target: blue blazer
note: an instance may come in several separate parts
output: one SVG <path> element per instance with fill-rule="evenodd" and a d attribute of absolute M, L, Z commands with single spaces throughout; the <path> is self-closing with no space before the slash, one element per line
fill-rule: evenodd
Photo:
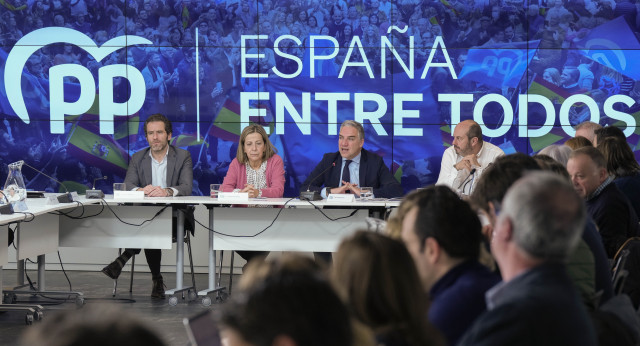
<path fill-rule="evenodd" d="M 381 157 L 362 148 L 359 172 L 359 186 L 372 186 L 375 197 L 390 198 L 403 196 L 404 192 L 402 186 L 394 177 L 383 161 Z M 323 187 L 332 188 L 340 186 L 340 179 L 342 163 L 342 158 L 339 152 L 334 152 L 325 154 L 320 162 L 309 175 L 301 187 L 301 190 L 321 191 Z"/>

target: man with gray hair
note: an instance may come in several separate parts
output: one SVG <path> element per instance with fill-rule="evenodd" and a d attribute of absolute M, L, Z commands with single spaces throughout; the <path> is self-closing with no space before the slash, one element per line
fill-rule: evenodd
<path fill-rule="evenodd" d="M 612 259 L 622 244 L 629 238 L 639 235 L 638 217 L 628 199 L 617 187 L 613 182 L 614 178 L 608 174 L 606 166 L 606 159 L 599 150 L 593 147 L 588 146 L 572 151 L 567 164 L 567 170 L 576 191 L 585 201 L 589 214 L 597 225 L 608 257 Z"/>
<path fill-rule="evenodd" d="M 522 178 L 509 189 L 503 201 L 504 209 L 499 212 L 491 243 L 491 249 L 502 274 L 503 281 L 486 293 L 488 311 L 480 317 L 459 344 L 470 345 L 596 345 L 596 338 L 591 323 L 575 289 L 566 272 L 565 261 L 579 240 L 586 218 L 585 204 L 567 181 L 556 174 L 548 172 L 533 172 Z"/>
<path fill-rule="evenodd" d="M 597 123 L 590 121 L 585 121 L 575 126 L 576 133 L 574 137 L 578 137 L 579 136 L 584 137 L 588 139 L 593 143 L 594 143 L 595 137 L 595 131 L 602 128 L 602 126 Z"/>
<path fill-rule="evenodd" d="M 325 154 L 320 162 L 308 176 L 301 187 L 301 191 L 318 191 L 322 197 L 326 198 L 329 194 L 339 194 L 352 193 L 360 197 L 360 187 L 372 187 L 374 197 L 390 198 L 402 196 L 404 192 L 402 187 L 389 170 L 380 156 L 363 149 L 365 135 L 363 127 L 359 122 L 352 120 L 346 120 L 341 125 L 339 135 L 339 151 Z M 328 264 L 331 260 L 330 253 L 316 253 L 316 258 L 323 259 Z"/>
<path fill-rule="evenodd" d="M 380 156 L 363 149 L 365 136 L 363 127 L 359 122 L 352 120 L 346 120 L 341 125 L 339 135 L 339 151 L 325 154 L 322 160 L 309 175 L 302 185 L 303 190 L 317 191 L 321 192 L 321 196 L 326 198 L 327 194 L 337 194 L 352 193 L 360 196 L 360 187 L 364 186 L 373 188 L 374 197 L 390 198 L 403 196 L 403 188 L 391 173 Z"/>

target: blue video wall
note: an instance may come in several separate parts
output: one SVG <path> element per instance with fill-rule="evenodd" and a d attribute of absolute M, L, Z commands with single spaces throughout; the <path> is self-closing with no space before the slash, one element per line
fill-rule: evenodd
<path fill-rule="evenodd" d="M 572 126 L 586 120 L 622 127 L 635 153 L 639 139 L 636 126 L 640 113 L 640 77 L 639 10 L 633 2 L 578 0 L 519 1 L 497 0 L 401 0 L 389 1 L 367 0 L 126 0 L 0 0 L 0 184 L 6 178 L 7 164 L 21 160 L 64 182 L 68 189 L 83 192 L 99 177 L 96 187 L 110 194 L 112 183 L 123 181 L 130 156 L 148 145 L 143 132 L 143 122 L 151 113 L 164 113 L 173 123 L 172 144 L 190 150 L 194 164 L 194 195 L 208 195 L 209 184 L 221 182 L 236 152 L 241 129 L 252 122 L 264 125 L 286 166 L 285 196 L 296 196 L 302 182 L 326 152 L 337 151 L 339 126 L 347 118 L 362 122 L 365 128 L 365 148 L 380 155 L 407 191 L 436 182 L 442 153 L 452 143 L 452 125 L 470 118 L 482 125 L 484 139 L 508 152 L 534 153 L 550 144 L 561 143 L 574 134 Z M 55 182 L 25 167 L 23 172 L 28 190 L 63 191 Z"/>

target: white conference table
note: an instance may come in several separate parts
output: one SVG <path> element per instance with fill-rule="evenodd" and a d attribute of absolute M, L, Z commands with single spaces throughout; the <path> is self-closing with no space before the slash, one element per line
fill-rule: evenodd
<path fill-rule="evenodd" d="M 54 196 L 53 204 L 47 204 L 48 198 L 26 198 L 27 210 L 17 211 L 12 214 L 0 215 L 0 225 L 7 227 L 0 227 L 0 242 L 4 243 L 0 248 L 0 297 L 3 297 L 2 267 L 8 262 L 8 244 L 3 242 L 8 239 L 8 226 L 15 223 L 16 227 L 14 242 L 16 249 L 16 259 L 18 263 L 17 278 L 17 286 L 23 286 L 25 273 L 24 268 L 24 261 L 31 257 L 37 257 L 38 268 L 37 291 L 42 294 L 75 294 L 83 303 L 82 294 L 78 292 L 45 291 L 45 254 L 58 251 L 59 237 L 59 228 L 58 215 L 52 213 L 81 207 L 79 202 L 84 205 L 99 203 L 99 200 L 88 200 L 82 197 L 76 199 L 79 203 L 58 203 Z M 30 324 L 33 320 L 42 318 L 42 307 L 34 304 L 23 305 L 11 304 L 0 304 L 0 311 L 28 311 L 26 322 Z M 6 291 L 11 293 L 31 294 L 31 291 Z"/>
<path fill-rule="evenodd" d="M 360 229 L 366 228 L 365 218 L 369 216 L 369 210 L 381 210 L 398 206 L 400 202 L 385 200 L 358 201 L 351 203 L 331 203 L 323 200 L 310 202 L 292 198 L 251 199 L 247 202 L 231 202 L 205 196 L 149 197 L 138 199 L 116 200 L 109 194 L 104 200 L 121 219 L 136 223 L 150 218 L 164 206 L 193 205 L 202 205 L 208 208 L 209 214 L 208 225 L 200 220 L 195 221 L 215 232 L 209 232 L 209 288 L 198 292 L 199 297 L 221 289 L 216 283 L 215 250 L 292 251 L 334 252 L 342 239 Z M 171 230 L 171 213 L 163 212 L 157 218 L 141 227 L 128 226 L 119 221 L 108 211 L 92 218 L 78 220 L 60 217 L 60 247 L 154 248 L 170 249 L 172 245 Z M 165 291 L 170 295 L 189 289 L 183 285 L 184 263 L 183 242 L 178 242 L 176 256 L 176 288 Z M 184 213 L 178 212 L 177 239 L 184 237 Z M 95 214 L 99 206 L 88 206 L 86 213 L 91 215 Z M 334 219 L 344 217 L 331 222 L 325 215 Z M 315 208 L 321 209 L 324 215 Z M 260 232 L 271 225 L 266 231 Z"/>

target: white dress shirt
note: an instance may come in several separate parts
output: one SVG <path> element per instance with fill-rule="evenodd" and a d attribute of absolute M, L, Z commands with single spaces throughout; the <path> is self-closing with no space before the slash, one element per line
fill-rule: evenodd
<path fill-rule="evenodd" d="M 472 192 L 476 182 L 483 172 L 496 158 L 504 155 L 502 149 L 490 143 L 483 141 L 482 147 L 476 156 L 480 167 L 473 167 L 477 169 L 474 174 L 470 176 L 470 172 L 467 169 L 457 170 L 454 166 L 462 160 L 463 156 L 457 154 L 454 147 L 452 146 L 445 150 L 442 159 L 440 173 L 436 185 L 447 185 L 457 192 L 468 195 Z"/>

